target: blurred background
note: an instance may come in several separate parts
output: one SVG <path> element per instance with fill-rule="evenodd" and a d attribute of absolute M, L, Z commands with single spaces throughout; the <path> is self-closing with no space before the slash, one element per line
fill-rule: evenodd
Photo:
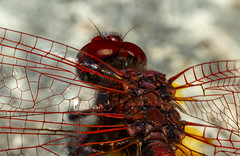
<path fill-rule="evenodd" d="M 142 0 L 135 1 L 129 0 L 120 0 L 116 1 L 108 0 L 94 0 L 90 1 L 78 0 L 43 0 L 39 1 L 35 0 L 0 0 L 0 26 L 25 32 L 57 41 L 80 49 L 84 44 L 88 43 L 93 36 L 97 34 L 97 32 L 93 25 L 88 19 L 89 18 L 93 21 L 102 32 L 116 32 L 124 34 L 135 25 L 139 25 L 128 34 L 125 39 L 138 45 L 146 52 L 148 59 L 148 68 L 160 71 L 167 74 L 167 77 L 172 76 L 190 66 L 201 63 L 217 60 L 240 58 L 240 0 L 150 0 L 146 1 Z"/>

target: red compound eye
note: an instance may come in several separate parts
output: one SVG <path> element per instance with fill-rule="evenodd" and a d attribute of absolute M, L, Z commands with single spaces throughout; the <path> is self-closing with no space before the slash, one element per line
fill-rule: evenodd
<path fill-rule="evenodd" d="M 99 40 L 103 39 L 102 38 L 101 36 L 97 36 L 93 38 L 92 39 L 91 41 L 93 42 Z"/>
<path fill-rule="evenodd" d="M 145 66 L 147 63 L 147 59 L 145 54 L 141 48 L 134 44 L 129 42 L 122 42 L 122 38 L 120 36 L 116 35 L 110 35 L 106 36 L 97 36 L 93 38 L 91 42 L 84 46 L 81 50 L 86 52 L 104 61 L 107 59 L 111 59 L 111 57 L 122 60 L 132 58 L 136 60 L 135 62 L 137 62 L 142 64 Z"/>
<path fill-rule="evenodd" d="M 101 36 L 97 36 L 93 38 L 91 42 L 84 46 L 81 50 L 86 52 L 102 60 L 106 59 L 107 58 L 116 54 L 121 48 L 122 42 L 120 40 L 116 42 L 116 41 L 109 40 L 107 37 L 101 38 Z"/>
<path fill-rule="evenodd" d="M 145 64 L 147 64 L 147 59 L 145 54 L 142 49 L 138 46 L 130 42 L 123 42 L 122 47 L 122 49 L 126 50 L 127 54 L 132 56 L 138 60 Z"/>
<path fill-rule="evenodd" d="M 122 38 L 120 36 L 114 35 L 111 35 L 107 36 L 108 40 L 115 42 L 122 42 Z"/>

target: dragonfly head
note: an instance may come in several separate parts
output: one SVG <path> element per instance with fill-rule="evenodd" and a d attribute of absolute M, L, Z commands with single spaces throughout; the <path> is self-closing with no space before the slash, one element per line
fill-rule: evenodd
<path fill-rule="evenodd" d="M 106 35 L 100 35 L 96 36 L 92 39 L 90 43 L 86 44 L 81 50 L 109 64 L 118 69 L 123 69 L 131 67 L 134 68 L 143 68 L 145 67 L 147 63 L 147 59 L 145 54 L 142 49 L 138 46 L 130 42 L 124 42 L 121 36 L 115 33 L 110 33 Z"/>

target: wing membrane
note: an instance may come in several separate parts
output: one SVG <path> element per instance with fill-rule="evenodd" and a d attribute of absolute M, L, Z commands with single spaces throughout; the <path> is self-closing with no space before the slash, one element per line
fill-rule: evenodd
<path fill-rule="evenodd" d="M 76 49 L 60 43 L 39 37 L 28 34 L 7 29 L 0 27 L 0 38 L 1 54 L 0 56 L 1 64 L 16 67 L 20 67 L 26 70 L 30 70 L 55 79 L 79 86 L 90 87 L 84 84 L 89 84 L 95 89 L 96 87 L 101 88 L 107 90 L 112 90 L 112 88 L 106 88 L 103 83 L 102 86 L 97 85 L 86 82 L 82 83 L 82 81 L 78 79 L 78 73 L 76 73 L 76 68 L 82 71 L 86 71 L 95 75 L 107 78 L 116 83 L 122 83 L 119 79 L 121 76 L 121 72 L 106 64 L 100 60 L 83 52 Z M 83 65 L 75 59 L 78 53 L 82 57 L 86 56 L 91 58 L 96 61 L 96 67 L 91 69 Z M 110 74 L 101 72 L 100 67 L 107 69 Z"/>
<path fill-rule="evenodd" d="M 209 151 L 201 151 L 207 155 L 214 155 L 219 154 L 226 155 L 239 154 L 239 136 L 240 132 L 239 129 L 240 93 L 240 60 L 228 60 L 224 61 L 218 61 L 197 65 L 189 68 L 169 79 L 169 80 L 176 89 L 175 99 L 183 108 L 189 116 L 202 120 L 204 124 L 194 124 L 190 122 L 186 122 L 188 127 L 195 127 L 195 133 L 189 132 L 186 129 L 188 142 L 193 142 L 193 146 L 195 139 L 197 143 L 192 149 L 183 139 L 183 143 L 179 146 L 179 151 L 186 151 L 182 153 L 192 154 L 193 155 L 198 153 L 197 147 L 203 147 L 203 149 L 209 149 Z M 208 153 L 212 152 L 212 154 Z"/>
<path fill-rule="evenodd" d="M 220 127 L 208 125 L 198 124 L 190 122 L 185 122 L 186 125 L 184 129 L 187 135 L 186 136 L 182 141 L 181 143 L 176 145 L 176 155 L 203 155 L 201 154 L 208 155 L 239 155 L 240 153 L 240 147 L 239 142 L 240 138 L 239 135 L 239 131 L 234 131 Z"/>
<path fill-rule="evenodd" d="M 26 155 L 32 153 L 32 155 L 48 155 L 52 153 L 56 155 L 61 155 L 69 151 L 62 146 L 69 145 L 69 141 L 75 142 L 75 148 L 81 144 L 86 136 L 97 134 L 104 134 L 111 133 L 111 135 L 116 134 L 125 129 L 124 125 L 107 125 L 101 121 L 108 120 L 105 118 L 112 118 L 122 120 L 122 114 L 116 114 L 106 113 L 106 99 L 101 101 L 98 98 L 100 93 L 105 97 L 112 92 L 123 92 L 123 91 L 112 88 L 104 84 L 95 84 L 84 82 L 78 78 L 79 73 L 75 72 L 77 67 L 80 73 L 86 72 L 97 76 L 106 78 L 110 82 L 121 85 L 121 72 L 111 67 L 103 62 L 76 49 L 60 43 L 32 35 L 3 28 L 0 28 L 0 125 L 0 134 L 1 140 L 0 155 L 17 155 L 21 154 Z M 90 68 L 81 63 L 81 59 L 78 61 L 74 59 L 79 52 L 82 59 L 84 57 L 92 58 L 96 64 L 95 68 Z M 117 138 L 113 140 L 103 137 L 103 140 L 90 142 L 89 144 L 110 145 L 122 141 Z M 125 145 L 120 147 L 116 147 L 112 151 L 116 151 L 127 150 L 128 147 Z M 74 121 L 70 120 L 70 116 L 74 114 L 77 117 Z M 102 67 L 105 71 L 100 71 Z"/>
<path fill-rule="evenodd" d="M 175 98 L 182 106 L 185 110 L 187 114 L 191 116 L 224 128 L 235 130 L 239 130 L 239 118 L 240 96 L 240 60 L 230 60 L 226 61 L 219 61 L 201 64 L 196 66 L 191 67 L 185 70 L 179 74 L 169 79 L 176 88 Z"/>

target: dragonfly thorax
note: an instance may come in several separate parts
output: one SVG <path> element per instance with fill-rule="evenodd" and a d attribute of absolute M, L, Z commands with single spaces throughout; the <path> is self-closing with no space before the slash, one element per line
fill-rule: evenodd
<path fill-rule="evenodd" d="M 135 69 L 129 69 L 125 70 L 121 70 L 125 73 L 125 79 L 126 83 L 123 85 L 123 89 L 131 96 L 116 96 L 113 98 L 115 106 L 122 106 L 122 110 L 125 115 L 125 121 L 127 128 L 127 133 L 131 136 L 133 140 L 138 140 L 138 142 L 142 142 L 147 151 L 153 147 L 148 147 L 154 142 L 161 142 L 166 145 L 167 149 L 172 149 L 171 145 L 179 142 L 186 136 L 183 130 L 184 126 L 183 121 L 180 121 L 180 115 L 171 103 L 172 99 L 173 99 L 174 89 L 170 84 L 165 78 L 165 75 L 154 71 L 142 71 Z"/>

